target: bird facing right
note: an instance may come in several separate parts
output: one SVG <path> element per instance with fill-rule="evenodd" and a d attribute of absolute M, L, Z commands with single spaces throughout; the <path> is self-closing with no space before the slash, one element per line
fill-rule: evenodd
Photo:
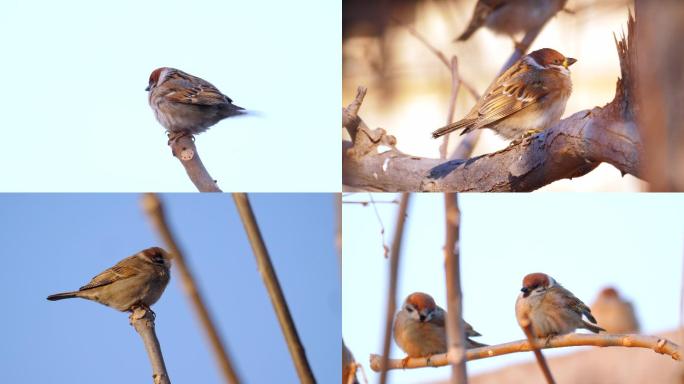
<path fill-rule="evenodd" d="M 550 48 L 543 48 L 524 56 L 497 78 L 489 87 L 477 103 L 463 119 L 432 132 L 433 139 L 463 128 L 461 135 L 476 129 L 485 128 L 491 129 L 504 138 L 510 140 L 518 139 L 526 134 L 542 131 L 548 129 L 560 120 L 572 90 L 569 67 L 578 60 L 569 58 Z"/>
<path fill-rule="evenodd" d="M 543 273 L 531 273 L 524 277 L 521 292 L 516 301 L 515 310 L 518 323 L 522 328 L 529 321 L 533 335 L 538 338 L 543 338 L 570 333 L 579 328 L 583 328 L 595 333 L 606 330 L 595 325 L 596 321 L 588 307 L 568 290 L 563 287 L 550 276 Z M 582 320 L 583 314 L 590 322 Z"/>
<path fill-rule="evenodd" d="M 438 306 L 430 295 L 420 292 L 414 292 L 407 297 L 395 317 L 393 332 L 395 341 L 400 348 L 410 357 L 429 357 L 433 355 L 447 352 L 447 338 L 445 324 L 447 314 L 445 310 Z M 470 337 L 481 336 L 471 325 L 463 321 L 466 337 L 466 349 L 487 346 L 470 339 Z"/>

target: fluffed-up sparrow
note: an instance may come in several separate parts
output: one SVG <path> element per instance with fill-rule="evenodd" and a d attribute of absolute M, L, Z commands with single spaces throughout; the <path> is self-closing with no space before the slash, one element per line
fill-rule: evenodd
<path fill-rule="evenodd" d="M 606 330 L 595 325 L 597 321 L 592 315 L 589 307 L 545 273 L 531 273 L 524 277 L 521 292 L 516 301 L 515 310 L 518 323 L 522 328 L 529 322 L 533 336 L 540 338 L 547 338 L 572 332 L 579 328 L 583 328 L 595 333 Z M 582 319 L 584 315 L 590 322 Z"/>
<path fill-rule="evenodd" d="M 520 34 L 539 27 L 559 11 L 563 9 L 567 0 L 478 0 L 469 23 L 466 29 L 455 41 L 465 41 L 482 26 L 484 26 L 496 33 L 507 35 L 514 39 L 516 34 Z"/>
<path fill-rule="evenodd" d="M 157 120 L 169 133 L 171 140 L 187 135 L 194 135 L 205 131 L 213 125 L 226 118 L 246 114 L 244 108 L 234 105 L 229 97 L 223 94 L 212 84 L 200 78 L 174 68 L 162 67 L 155 70 L 151 73 L 146 91 L 148 91 L 148 101 L 155 114 Z"/>
<path fill-rule="evenodd" d="M 607 332 L 623 334 L 639 332 L 639 323 L 632 303 L 622 298 L 615 287 L 606 287 L 600 291 L 599 295 L 591 305 L 591 310 L 594 316 L 597 320 Z"/>
<path fill-rule="evenodd" d="M 159 299 L 168 283 L 170 278 L 170 257 L 166 251 L 158 247 L 153 247 L 141 251 L 120 261 L 115 265 L 94 277 L 89 283 L 76 291 L 60 293 L 48 296 L 47 299 L 52 301 L 77 297 L 95 301 L 121 311 L 130 311 L 137 307 L 144 307 L 148 308 Z"/>
<path fill-rule="evenodd" d="M 438 306 L 430 295 L 420 292 L 414 292 L 407 297 L 395 317 L 393 331 L 395 343 L 408 355 L 404 362 L 410 357 L 429 357 L 433 355 L 447 352 L 447 338 L 445 324 L 447 314 L 445 310 Z M 463 321 L 466 337 L 466 349 L 487 346 L 470 339 L 470 337 L 481 336 L 471 325 Z"/>
<path fill-rule="evenodd" d="M 480 128 L 489 128 L 507 140 L 515 140 L 527 134 L 543 131 L 558 122 L 563 113 L 572 89 L 569 67 L 578 60 L 571 58 L 567 58 L 553 49 L 543 48 L 524 56 L 496 79 L 485 92 L 481 98 L 466 116 L 461 120 L 432 132 L 433 139 L 463 128 L 461 135 Z"/>

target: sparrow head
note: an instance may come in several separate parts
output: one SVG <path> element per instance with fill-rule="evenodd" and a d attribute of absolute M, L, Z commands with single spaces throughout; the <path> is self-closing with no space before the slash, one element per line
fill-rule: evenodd
<path fill-rule="evenodd" d="M 567 58 L 556 50 L 548 48 L 543 48 L 528 54 L 526 58 L 528 62 L 539 67 L 558 70 L 563 73 L 568 73 L 568 67 L 576 62 L 577 60 L 573 58 Z"/>
<path fill-rule="evenodd" d="M 402 308 L 402 310 L 406 311 L 412 319 L 422 322 L 429 322 L 432 318 L 434 312 L 437 307 L 433 298 L 428 294 L 420 292 L 414 292 L 407 297 Z"/>
<path fill-rule="evenodd" d="M 161 83 L 165 78 L 169 68 L 163 67 L 154 70 L 149 77 L 148 86 L 145 90 L 146 91 L 151 91 L 155 87 Z"/>
<path fill-rule="evenodd" d="M 159 247 L 152 247 L 144 250 L 138 253 L 139 257 L 143 258 L 144 261 L 160 266 L 164 266 L 166 268 L 170 268 L 170 255 L 163 249 Z"/>
<path fill-rule="evenodd" d="M 523 298 L 527 298 L 531 295 L 537 295 L 543 293 L 547 289 L 557 284 L 556 283 L 555 280 L 551 277 L 544 273 L 531 273 L 524 277 L 521 290 Z"/>
<path fill-rule="evenodd" d="M 615 299 L 619 298 L 619 294 L 617 290 L 613 287 L 606 287 L 601 290 L 599 294 L 599 297 Z"/>

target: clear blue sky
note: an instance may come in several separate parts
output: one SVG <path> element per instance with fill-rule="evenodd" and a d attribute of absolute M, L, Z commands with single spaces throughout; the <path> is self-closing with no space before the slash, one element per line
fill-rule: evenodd
<path fill-rule="evenodd" d="M 3 334 L 0 349 L 0 383 L 92 383 L 95 376 L 100 383 L 151 383 L 151 370 L 141 339 L 129 324 L 127 315 L 97 303 L 79 299 L 50 302 L 45 299 L 49 294 L 78 288 L 99 272 L 141 249 L 161 243 L 140 207 L 140 196 L 136 194 L 26 194 L 22 195 L 2 194 L 0 198 L 0 252 L 3 256 L 3 266 L 0 270 L 0 287 L 5 294 L 0 324 Z M 207 194 L 163 195 L 171 222 L 216 322 L 234 359 L 239 373 L 246 383 L 296 383 L 297 378 L 270 301 L 257 270 L 253 255 L 230 195 Z M 335 246 L 336 216 L 334 196 L 295 194 L 251 195 L 253 207 L 300 335 L 318 382 L 334 383 L 340 376 L 341 323 L 339 261 Z M 180 286 L 178 276 L 174 273 L 163 296 L 153 308 L 157 315 L 156 328 L 173 383 L 220 383 L 221 378 L 197 320 Z"/>
<path fill-rule="evenodd" d="M 3 140 L 8 143 L 0 154 L 0 162 L 14 165 L 0 168 L 3 191 L 84 192 L 195 191 L 178 160 L 172 158 L 164 130 L 155 119 L 144 90 L 153 69 L 163 66 L 175 67 L 210 81 L 242 107 L 260 112 L 259 116 L 227 119 L 197 137 L 196 143 L 205 165 L 224 191 L 307 192 L 335 192 L 341 184 L 340 130 L 341 80 L 341 2 L 312 0 L 231 2 L 218 0 L 189 2 L 174 0 L 96 2 L 88 1 L 7 0 L 0 2 L 0 33 L 3 37 L 3 90 L 0 94 Z"/>
<path fill-rule="evenodd" d="M 524 275 L 531 272 L 547 272 L 589 305 L 601 287 L 615 285 L 634 304 L 644 333 L 650 334 L 675 329 L 679 322 L 680 295 L 684 246 L 684 194 L 607 194 L 549 193 L 540 194 L 460 194 L 460 206 L 462 211 L 461 254 L 462 287 L 464 295 L 464 316 L 483 336 L 478 341 L 493 344 L 525 338 L 514 317 L 514 305 Z M 379 223 L 371 206 L 345 204 L 343 208 L 343 337 L 356 358 L 368 367 L 368 354 L 381 352 L 386 303 L 388 262 L 383 256 Z M 407 222 L 400 270 L 398 306 L 411 291 L 431 292 L 439 305 L 445 306 L 446 297 L 442 250 L 445 234 L 443 194 L 419 194 L 413 196 Z M 391 372 L 391 383 L 422 383 L 447 378 L 450 370 L 444 367 Z M 475 373 L 534 358 L 531 354 L 513 354 L 468 363 L 469 373 Z M 396 204 L 376 204 L 386 230 L 386 243 L 391 244 L 397 208 Z M 345 195 L 344 201 L 369 201 L 368 194 Z M 393 344 L 392 357 L 402 358 L 406 355 Z M 546 351 L 549 356 L 566 353 L 573 349 Z M 376 195 L 375 200 L 390 200 L 397 195 Z M 371 382 L 377 382 L 377 376 L 368 368 Z"/>

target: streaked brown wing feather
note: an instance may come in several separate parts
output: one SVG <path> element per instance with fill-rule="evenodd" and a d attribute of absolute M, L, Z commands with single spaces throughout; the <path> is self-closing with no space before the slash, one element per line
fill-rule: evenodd
<path fill-rule="evenodd" d="M 111 268 L 108 269 L 94 277 L 92 279 L 87 285 L 81 287 L 79 290 L 84 290 L 102 286 L 110 284 L 116 281 L 128 278 L 140 272 L 135 268 L 129 266 L 123 265 L 121 261 L 120 263 Z"/>
<path fill-rule="evenodd" d="M 218 105 L 233 102 L 230 98 L 222 93 L 212 84 L 200 78 L 181 71 L 176 71 L 171 78 L 178 81 L 177 85 L 171 89 L 171 92 L 166 95 L 167 100 L 180 103 L 199 105 Z"/>
<path fill-rule="evenodd" d="M 512 78 L 493 88 L 487 95 L 478 109 L 477 112 L 480 118 L 476 124 L 475 128 L 484 127 L 503 118 L 507 117 L 533 104 L 543 97 L 548 94 L 548 90 L 541 81 L 525 82 L 519 81 L 520 76 L 525 76 L 523 74 Z"/>

